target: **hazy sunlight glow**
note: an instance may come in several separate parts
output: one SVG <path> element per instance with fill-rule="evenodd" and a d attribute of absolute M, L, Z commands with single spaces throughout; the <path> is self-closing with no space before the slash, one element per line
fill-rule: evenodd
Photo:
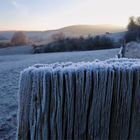
<path fill-rule="evenodd" d="M 1 9 L 0 16 L 1 21 L 0 24 L 0 30 L 45 30 L 58 28 L 70 25 L 79 24 L 112 24 L 124 26 L 128 23 L 128 18 L 131 16 L 140 16 L 140 12 L 139 8 L 140 2 L 139 0 L 0 0 L 1 1 L 0 8 Z"/>

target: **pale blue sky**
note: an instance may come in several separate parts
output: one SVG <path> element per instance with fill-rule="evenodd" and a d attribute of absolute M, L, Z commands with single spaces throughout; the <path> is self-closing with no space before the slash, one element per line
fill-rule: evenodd
<path fill-rule="evenodd" d="M 43 30 L 54 29 L 66 26 L 77 24 L 107 24 L 126 25 L 128 21 L 128 17 L 132 16 L 140 16 L 140 9 L 139 11 L 140 0 L 0 0 L 0 30 Z"/>

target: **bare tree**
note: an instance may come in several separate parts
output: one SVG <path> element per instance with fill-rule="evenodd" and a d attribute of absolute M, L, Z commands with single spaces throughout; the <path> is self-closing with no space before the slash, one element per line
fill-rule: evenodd
<path fill-rule="evenodd" d="M 25 45 L 29 42 L 28 41 L 27 37 L 25 33 L 21 31 L 17 32 L 15 32 L 11 40 L 11 43 L 15 45 Z"/>

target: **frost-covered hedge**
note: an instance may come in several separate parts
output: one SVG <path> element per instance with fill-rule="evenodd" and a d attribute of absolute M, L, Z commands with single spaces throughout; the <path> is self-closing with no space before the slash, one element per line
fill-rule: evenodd
<path fill-rule="evenodd" d="M 69 140 L 74 139 L 76 140 L 81 139 L 86 140 L 84 139 L 106 140 L 110 139 L 115 140 L 124 140 L 129 139 L 136 140 L 140 139 L 140 60 L 126 59 L 120 59 L 116 60 L 112 59 L 112 60 L 103 61 L 72 63 L 41 65 L 36 65 L 25 70 L 21 74 L 19 97 L 19 106 L 18 129 L 18 139 L 23 140 L 28 140 L 67 139 Z"/>

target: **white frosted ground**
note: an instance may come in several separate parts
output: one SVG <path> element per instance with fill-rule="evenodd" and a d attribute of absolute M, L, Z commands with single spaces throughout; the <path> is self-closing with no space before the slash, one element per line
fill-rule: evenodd
<path fill-rule="evenodd" d="M 90 51 L 80 52 L 72 52 L 56 53 L 36 54 L 20 54 L 20 55 L 13 53 L 10 55 L 6 55 L 7 52 L 0 55 L 0 140 L 5 138 L 6 139 L 10 139 L 15 140 L 16 126 L 16 121 L 17 101 L 17 97 L 18 87 L 19 77 L 20 71 L 21 71 L 31 65 L 33 65 L 37 63 L 45 63 L 45 64 L 49 63 L 62 62 L 66 62 L 70 61 L 73 62 L 88 61 L 92 61 L 96 59 L 103 60 L 115 57 L 116 53 L 117 55 L 119 51 L 119 49 L 113 49 L 109 50 Z"/>

